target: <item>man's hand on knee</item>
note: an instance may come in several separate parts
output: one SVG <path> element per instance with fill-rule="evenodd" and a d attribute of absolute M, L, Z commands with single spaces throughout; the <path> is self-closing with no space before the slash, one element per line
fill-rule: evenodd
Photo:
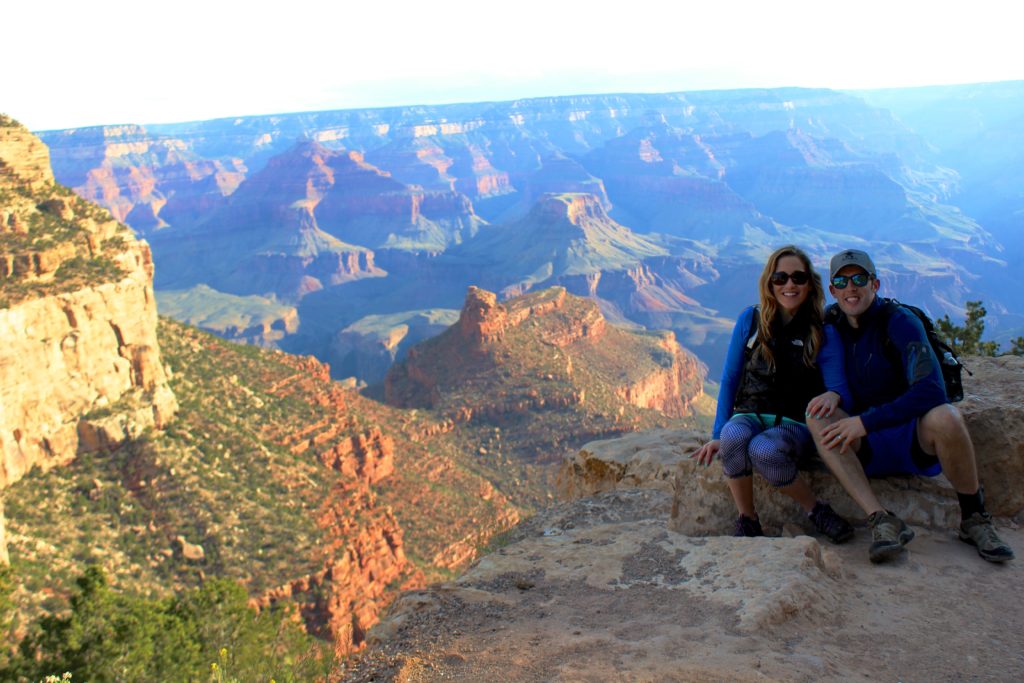
<path fill-rule="evenodd" d="M 856 450 L 862 437 L 866 436 L 867 432 L 859 416 L 842 418 L 824 427 L 820 432 L 821 444 L 827 449 L 838 449 L 839 453 L 844 454 L 850 450 Z"/>

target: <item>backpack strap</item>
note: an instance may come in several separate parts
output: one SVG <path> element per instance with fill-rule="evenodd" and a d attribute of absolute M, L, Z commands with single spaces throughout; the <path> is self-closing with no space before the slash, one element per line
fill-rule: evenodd
<path fill-rule="evenodd" d="M 903 360 L 900 351 L 892 341 L 889 332 L 889 326 L 892 315 L 899 307 L 904 306 L 900 302 L 893 298 L 881 298 L 882 304 L 879 314 L 880 318 L 880 325 L 884 330 L 884 334 L 882 346 L 883 352 L 891 363 L 895 366 L 901 368 L 903 367 Z"/>
<path fill-rule="evenodd" d="M 752 313 L 751 322 L 747 336 L 747 341 L 745 345 L 745 354 L 747 358 L 752 353 L 758 342 L 758 330 L 760 314 L 759 304 L 755 304 Z"/>

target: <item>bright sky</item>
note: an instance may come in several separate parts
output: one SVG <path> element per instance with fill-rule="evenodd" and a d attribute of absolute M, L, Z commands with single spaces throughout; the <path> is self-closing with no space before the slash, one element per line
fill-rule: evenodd
<path fill-rule="evenodd" d="M 1015 0 L 629 0 L 607 3 L 597 0 L 378 0 L 287 0 L 280 2 L 221 0 L 18 0 L 3 9 L 0 110 L 34 130 L 103 124 L 175 122 L 231 116 L 393 105 L 460 102 L 608 92 L 654 92 L 751 87 L 800 86 L 852 89 L 1024 79 L 1024 59 Z"/>

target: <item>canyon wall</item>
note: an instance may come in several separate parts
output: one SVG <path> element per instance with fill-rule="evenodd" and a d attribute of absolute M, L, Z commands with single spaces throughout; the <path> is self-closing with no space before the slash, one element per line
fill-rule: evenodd
<path fill-rule="evenodd" d="M 163 426 L 176 411 L 176 401 L 167 383 L 156 337 L 157 312 L 152 286 L 153 264 L 149 248 L 103 210 L 78 198 L 54 183 L 45 146 L 28 131 L 8 119 L 0 123 L 0 250 L 0 363 L 0 490 L 36 466 L 45 469 L 71 461 L 80 450 L 97 450 L 141 434 L 146 428 Z"/>

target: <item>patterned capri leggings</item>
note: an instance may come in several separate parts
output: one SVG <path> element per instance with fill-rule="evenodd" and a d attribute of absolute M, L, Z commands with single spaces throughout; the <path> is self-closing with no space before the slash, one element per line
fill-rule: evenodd
<path fill-rule="evenodd" d="M 805 425 L 792 422 L 784 422 L 776 426 L 770 423 L 766 426 L 754 415 L 735 415 L 723 427 L 720 436 L 720 458 L 725 476 L 734 479 L 752 475 L 755 470 L 774 487 L 785 487 L 794 482 L 798 474 L 797 463 L 815 452 L 812 437 Z"/>

